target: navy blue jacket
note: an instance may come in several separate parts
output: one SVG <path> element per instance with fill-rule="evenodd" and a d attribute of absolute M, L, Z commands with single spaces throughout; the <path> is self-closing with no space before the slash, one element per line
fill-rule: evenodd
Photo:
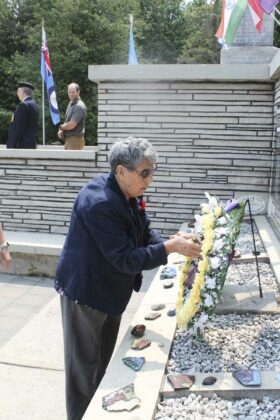
<path fill-rule="evenodd" d="M 146 215 L 144 210 L 140 209 L 137 198 L 133 198 L 128 202 L 125 198 L 113 174 L 98 176 L 82 188 L 75 201 L 72 212 L 70 226 L 57 268 L 55 287 L 58 292 L 79 303 L 109 314 L 118 315 L 124 311 L 132 294 L 133 289 L 137 291 L 140 289 L 142 276 L 141 271 L 151 269 L 168 262 L 164 245 L 160 236 L 148 227 L 150 222 Z"/>
<path fill-rule="evenodd" d="M 17 108 L 14 114 L 13 120 L 10 125 L 7 144 L 7 148 L 34 149 L 36 148 L 36 133 L 38 125 L 39 108 L 35 101 L 32 97 L 27 97 L 20 104 Z"/>

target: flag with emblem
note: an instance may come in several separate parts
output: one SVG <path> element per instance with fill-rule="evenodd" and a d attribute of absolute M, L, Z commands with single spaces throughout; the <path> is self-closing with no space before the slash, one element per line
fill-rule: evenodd
<path fill-rule="evenodd" d="M 41 74 L 42 78 L 45 82 L 47 90 L 49 105 L 50 112 L 53 123 L 56 125 L 60 123 L 60 120 L 58 107 L 55 90 L 53 77 L 50 60 L 48 48 L 47 44 L 46 33 L 43 26 L 42 29 L 42 39 L 41 62 Z"/>

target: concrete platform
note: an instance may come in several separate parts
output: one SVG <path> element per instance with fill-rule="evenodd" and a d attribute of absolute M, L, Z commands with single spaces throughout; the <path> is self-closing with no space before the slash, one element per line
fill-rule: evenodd
<path fill-rule="evenodd" d="M 29 232 L 6 231 L 5 234 L 7 240 L 10 244 L 10 250 L 13 256 L 13 260 L 9 270 L 10 273 L 20 275 L 54 277 L 58 259 L 65 240 L 65 235 Z M 1 265 L 0 267 L 0 273 L 1 271 Z"/>
<path fill-rule="evenodd" d="M 263 298 L 260 297 L 259 288 L 253 285 L 229 285 L 225 284 L 222 293 L 222 300 L 217 306 L 215 312 L 217 314 L 226 314 L 234 312 L 243 313 L 251 312 L 252 313 L 280 313 L 280 307 L 277 303 L 275 299 L 275 294 L 273 289 L 269 288 L 262 288 L 263 294 Z"/>
<path fill-rule="evenodd" d="M 52 255 L 59 256 L 63 245 L 65 240 L 65 235 L 52 234 L 44 233 L 28 232 L 12 231 L 5 231 L 6 240 L 10 243 L 11 251 L 12 252 L 27 254 Z"/>
<path fill-rule="evenodd" d="M 260 236 L 262 241 L 264 245 L 273 271 L 278 282 L 280 288 L 280 245 L 279 241 L 270 225 L 267 220 L 265 216 L 256 216 L 254 217 Z"/>
<path fill-rule="evenodd" d="M 261 371 L 261 387 L 247 387 L 243 386 L 233 377 L 231 373 L 215 373 L 210 375 L 217 377 L 217 382 L 210 386 L 202 385 L 202 381 L 210 374 L 204 373 L 195 373 L 195 382 L 190 390 L 182 390 L 174 391 L 166 377 L 161 395 L 166 398 L 177 398 L 189 395 L 191 393 L 196 393 L 206 397 L 210 398 L 215 394 L 226 399 L 252 398 L 259 399 L 263 398 L 264 396 L 268 396 L 271 398 L 279 398 L 280 392 L 280 382 L 275 376 L 280 373 L 280 371 Z"/>

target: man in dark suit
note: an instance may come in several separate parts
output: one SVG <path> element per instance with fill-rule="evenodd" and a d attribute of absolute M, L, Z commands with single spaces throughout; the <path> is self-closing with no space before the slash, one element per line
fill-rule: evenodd
<path fill-rule="evenodd" d="M 34 87 L 29 83 L 23 82 L 18 83 L 17 95 L 21 103 L 17 108 L 14 114 L 10 125 L 8 139 L 7 144 L 7 148 L 34 149 L 36 148 L 36 134 L 38 123 L 39 110 L 38 106 L 33 98 L 33 93 Z"/>

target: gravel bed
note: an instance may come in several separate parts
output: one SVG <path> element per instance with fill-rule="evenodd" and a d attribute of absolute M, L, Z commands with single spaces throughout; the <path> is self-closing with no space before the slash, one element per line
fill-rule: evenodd
<path fill-rule="evenodd" d="M 256 368 L 260 370 L 273 370 L 280 369 L 280 314 L 249 314 L 214 315 L 212 319 L 206 326 L 202 338 L 195 337 L 187 330 L 177 330 L 172 346 L 170 358 L 167 367 L 168 372 L 183 372 L 195 374 L 197 372 L 213 374 L 220 372 L 230 372 L 240 369 Z M 260 420 L 267 419 L 280 420 L 280 399 L 275 400 L 265 397 L 259 401 L 255 399 L 226 400 L 215 395 L 211 398 L 207 398 L 200 395 L 191 394 L 186 397 L 180 398 L 169 398 L 159 403 L 154 419 L 159 420 L 175 419 L 180 420 L 218 419 L 241 420 Z M 226 283 L 244 285 L 258 285 L 257 271 L 255 262 L 249 263 L 232 264 L 229 268 L 227 275 Z M 240 233 L 235 249 L 240 250 L 241 255 L 252 254 L 253 244 L 251 226 L 248 221 L 243 221 Z M 259 263 L 259 269 L 262 286 L 274 289 L 275 294 L 279 296 L 279 287 L 269 263 Z M 255 225 L 254 230 L 257 251 L 265 252 L 263 245 Z"/>
<path fill-rule="evenodd" d="M 280 399 L 275 400 L 265 397 L 262 400 L 258 401 L 254 399 L 244 399 L 232 401 L 223 399 L 215 395 L 211 398 L 207 398 L 200 395 L 191 394 L 186 397 L 178 398 L 172 398 L 166 399 L 158 404 L 158 410 L 154 418 L 156 420 L 171 420 L 169 419 L 179 420 L 222 419 L 237 420 L 260 420 L 267 419 L 280 420 Z"/>
<path fill-rule="evenodd" d="M 188 330 L 177 330 L 172 346 L 170 358 L 167 365 L 168 371 L 185 372 L 191 373 L 200 372 L 208 373 L 223 372 L 229 372 L 243 368 L 257 368 L 261 370 L 271 370 L 280 369 L 280 314 L 230 314 L 226 315 L 215 315 L 212 321 L 207 324 L 204 331 L 203 337 L 200 339 L 194 336 Z"/>
<path fill-rule="evenodd" d="M 241 285 L 246 284 L 250 289 L 250 285 L 258 286 L 257 268 L 255 262 L 250 263 L 231 264 L 228 270 L 226 280 L 226 284 L 236 284 Z M 270 266 L 270 264 L 266 263 L 262 263 L 258 262 L 261 283 L 262 287 L 270 287 L 275 291 L 275 295 L 279 297 L 280 293 L 279 287 L 278 283 Z"/>
<path fill-rule="evenodd" d="M 251 225 L 249 221 L 245 221 L 241 223 L 240 233 L 236 243 L 236 249 L 239 249 L 243 255 L 248 254 L 252 254 L 253 250 L 254 250 L 253 245 L 253 238 L 251 229 Z M 265 249 L 260 238 L 256 225 L 253 222 L 254 233 L 256 245 L 256 250 L 261 252 L 261 253 L 265 252 Z"/>

